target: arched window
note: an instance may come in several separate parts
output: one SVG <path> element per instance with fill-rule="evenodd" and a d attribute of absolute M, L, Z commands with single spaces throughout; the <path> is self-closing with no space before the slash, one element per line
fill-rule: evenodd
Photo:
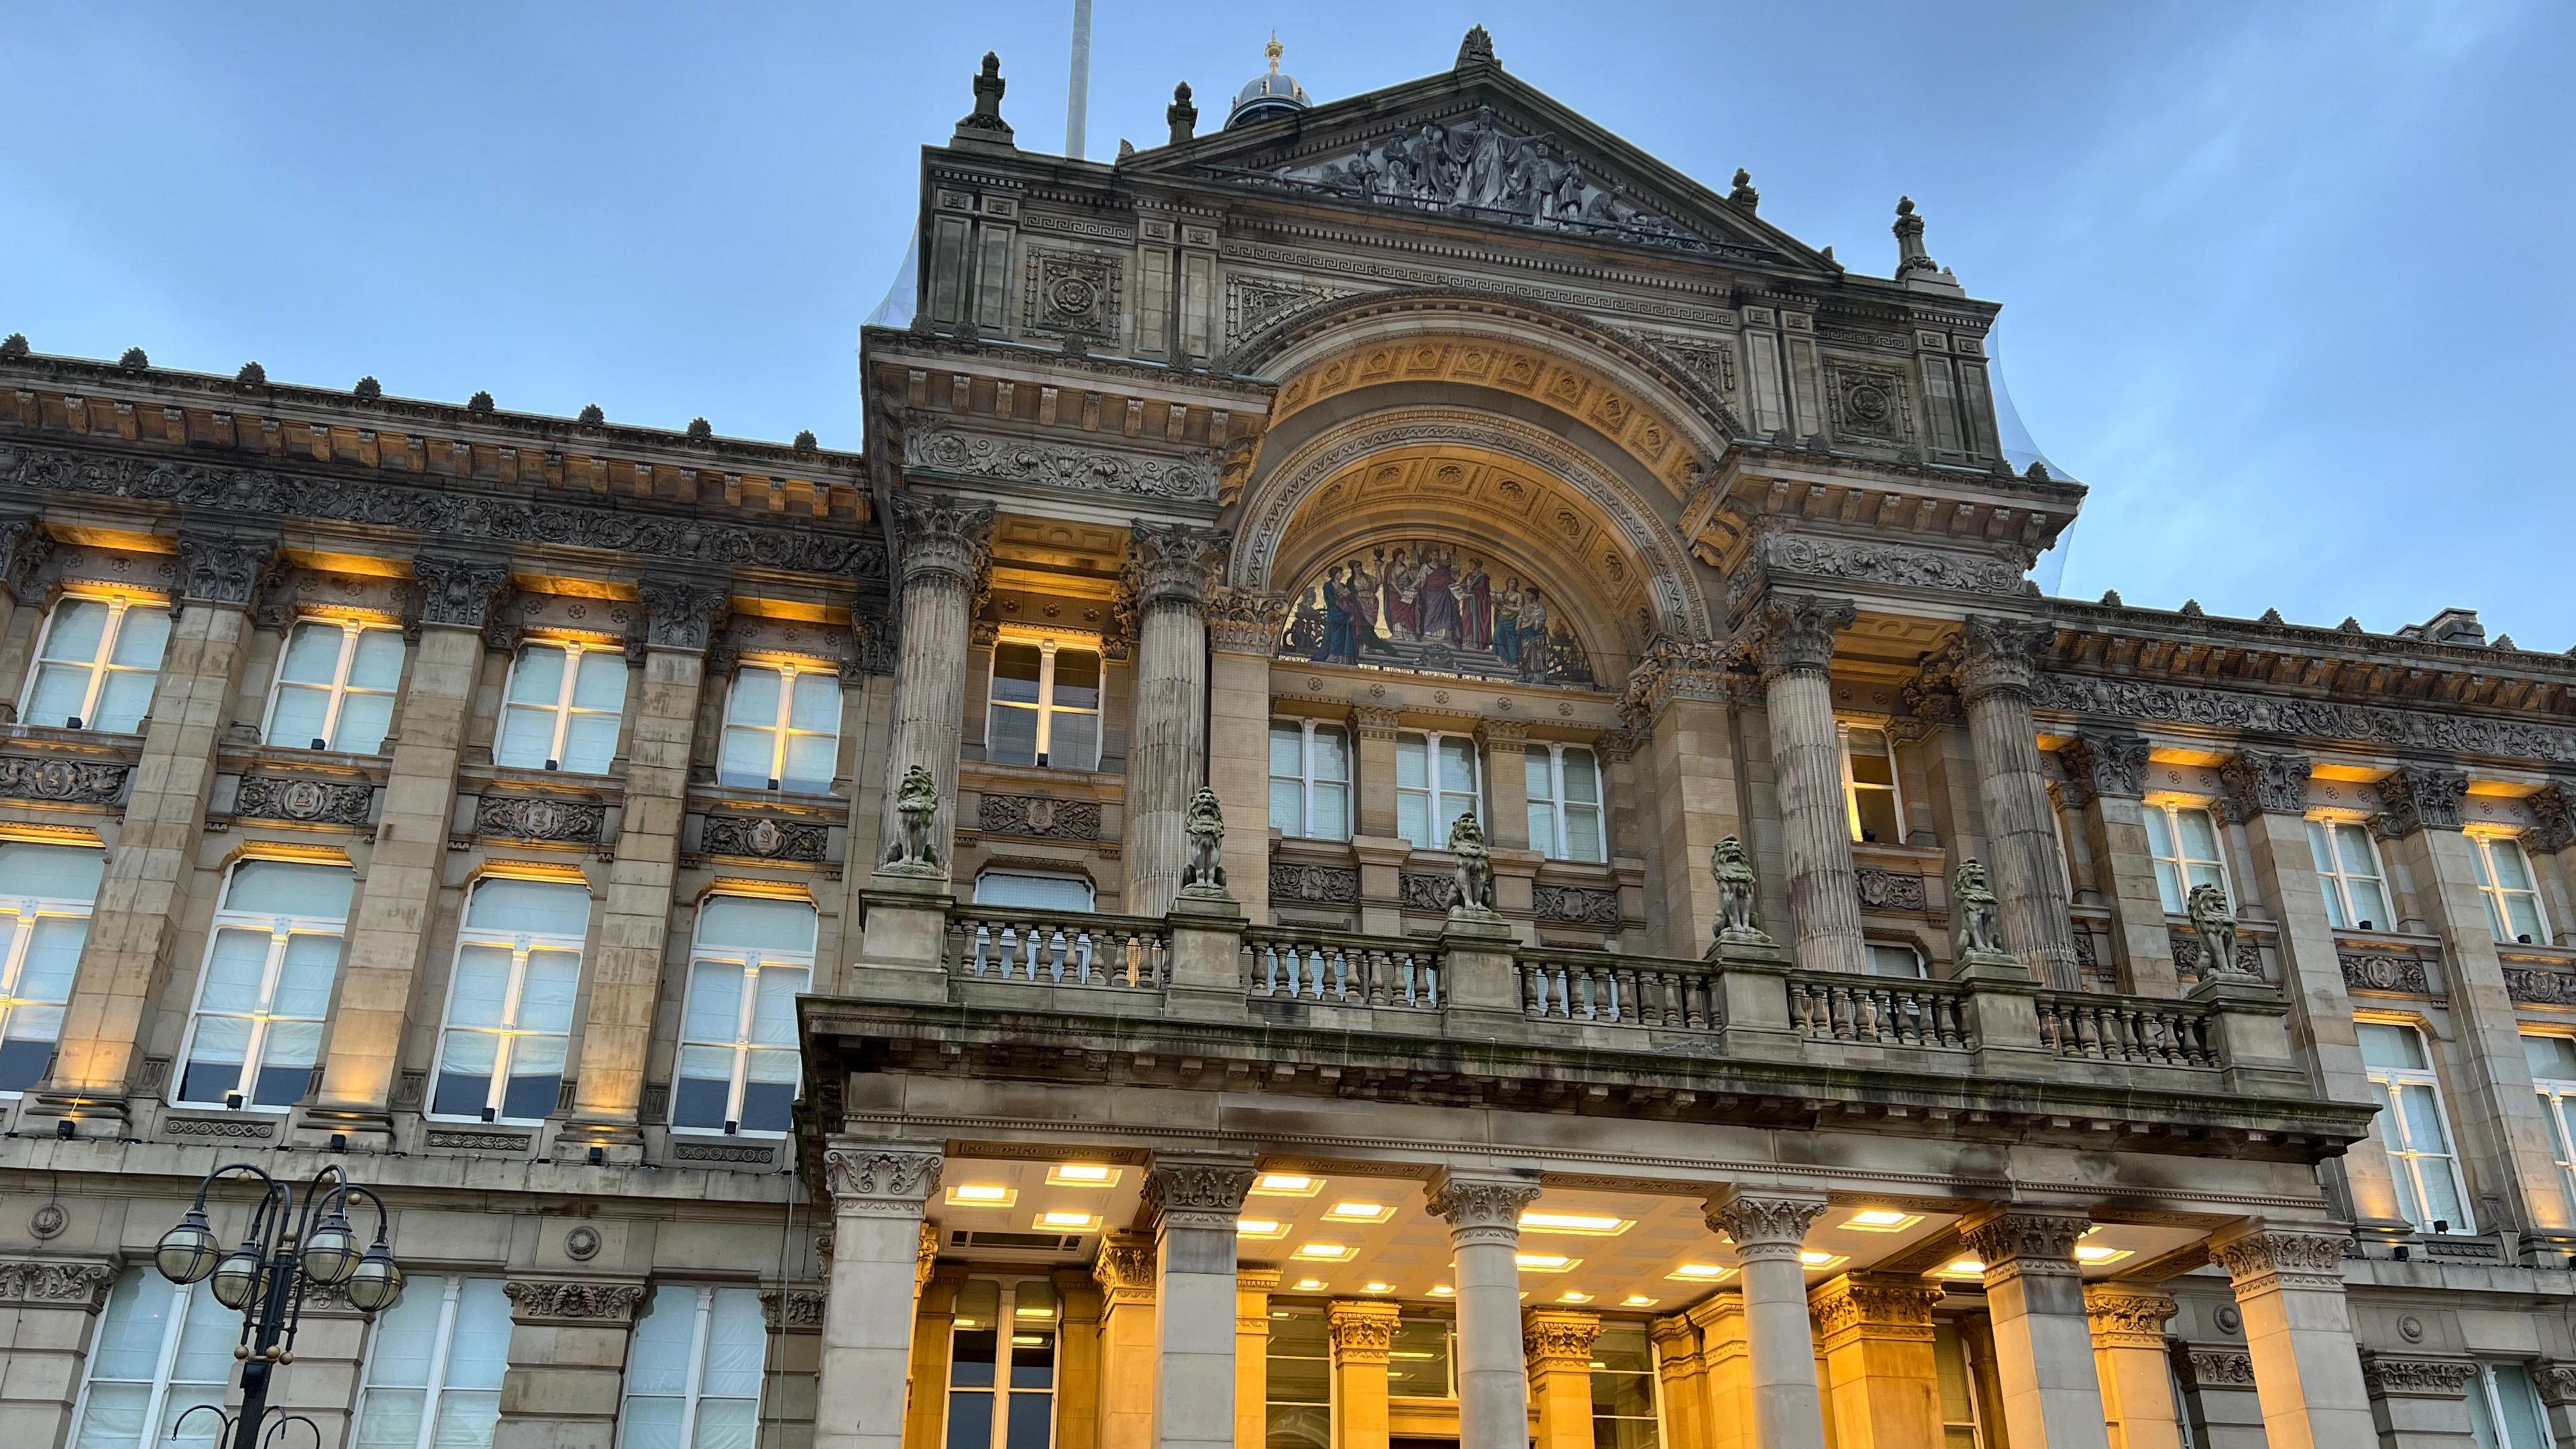
<path fill-rule="evenodd" d="M 801 1079 L 796 1037 L 795 998 L 810 988 L 818 922 L 814 906 L 801 900 L 721 894 L 707 897 L 699 908 L 680 1036 L 678 1068 L 672 1098 L 670 1125 L 683 1130 L 778 1134 L 788 1131 Z"/>

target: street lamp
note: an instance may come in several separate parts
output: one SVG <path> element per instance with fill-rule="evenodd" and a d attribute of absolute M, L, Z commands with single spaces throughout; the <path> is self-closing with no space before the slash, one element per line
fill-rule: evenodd
<path fill-rule="evenodd" d="M 244 1315 L 237 1356 L 243 1359 L 241 1411 L 232 1424 L 234 1449 L 257 1449 L 273 1367 L 292 1360 L 292 1347 L 307 1287 L 344 1287 L 353 1307 L 373 1315 L 398 1300 L 403 1275 L 391 1256 L 384 1203 L 370 1189 L 351 1183 L 339 1165 L 325 1166 L 307 1186 L 299 1215 L 293 1189 L 256 1166 L 237 1163 L 217 1167 L 202 1180 L 190 1209 L 160 1240 L 153 1259 L 164 1278 L 183 1287 L 208 1279 L 217 1302 Z M 207 1193 L 218 1180 L 235 1174 L 257 1178 L 264 1187 L 243 1241 L 227 1254 L 221 1250 L 205 1211 Z M 375 1210 L 374 1243 L 361 1252 L 345 1211 L 353 1197 Z"/>

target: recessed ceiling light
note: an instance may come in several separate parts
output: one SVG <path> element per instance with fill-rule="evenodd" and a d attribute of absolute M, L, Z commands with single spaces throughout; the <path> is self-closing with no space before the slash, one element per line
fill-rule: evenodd
<path fill-rule="evenodd" d="M 1323 1215 L 1326 1221 L 1368 1223 L 1380 1223 L 1389 1219 L 1395 1210 L 1393 1205 L 1361 1200 L 1350 1200 L 1336 1203 Z"/>
<path fill-rule="evenodd" d="M 1622 1306 L 1633 1308 L 1644 1308 L 1658 1306 L 1660 1299 L 1640 1294 L 1631 1294 L 1622 1301 Z"/>
<path fill-rule="evenodd" d="M 1037 1215 L 1036 1226 L 1041 1228 L 1065 1231 L 1091 1231 L 1097 1229 L 1102 1221 L 1099 1215 L 1075 1211 L 1046 1211 Z"/>
<path fill-rule="evenodd" d="M 2080 1264 L 2097 1266 L 2112 1263 L 2133 1256 L 2133 1250 L 2079 1243 L 2074 1250 L 2074 1256 Z"/>
<path fill-rule="evenodd" d="M 987 1183 L 957 1183 L 948 1188 L 946 1200 L 949 1205 L 960 1207 L 1009 1207 L 1016 1201 L 1016 1189 L 1003 1184 Z"/>
<path fill-rule="evenodd" d="M 1099 1164 L 1077 1163 L 1060 1163 L 1050 1167 L 1045 1180 L 1050 1186 L 1105 1187 L 1116 1185 L 1121 1175 L 1118 1168 Z"/>
<path fill-rule="evenodd" d="M 1569 1304 L 1582 1304 L 1592 1301 L 1592 1295 L 1578 1291 L 1570 1290 L 1561 1294 L 1558 1301 Z"/>
<path fill-rule="evenodd" d="M 1580 1260 L 1559 1254 L 1535 1253 L 1518 1253 L 1516 1257 L 1516 1264 L 1522 1272 L 1554 1273 L 1567 1271 L 1578 1264 Z"/>
<path fill-rule="evenodd" d="M 1427 1289 L 1427 1296 L 1445 1298 L 1454 1296 L 1455 1288 L 1446 1284 L 1436 1284 Z"/>
<path fill-rule="evenodd" d="M 1800 1260 L 1803 1267 L 1809 1270 L 1817 1270 L 1833 1267 L 1848 1261 L 1847 1255 L 1842 1255 L 1820 1250 L 1811 1249 L 1800 1252 Z"/>
<path fill-rule="evenodd" d="M 1666 1276 L 1671 1280 L 1690 1282 L 1713 1282 L 1721 1280 L 1733 1272 L 1732 1267 L 1703 1263 L 1685 1263 Z"/>
<path fill-rule="evenodd" d="M 1320 1191 L 1325 1182 L 1322 1178 L 1310 1175 L 1287 1173 L 1265 1173 L 1258 1177 L 1251 1191 L 1256 1195 L 1311 1197 Z"/>
<path fill-rule="evenodd" d="M 1379 1281 L 1370 1281 L 1363 1285 L 1363 1292 L 1374 1294 L 1384 1294 L 1393 1292 L 1393 1285 Z"/>
<path fill-rule="evenodd" d="M 1936 1271 L 1937 1276 L 1952 1278 L 1981 1278 L 1984 1270 L 1981 1260 L 1973 1256 L 1961 1256 Z"/>
<path fill-rule="evenodd" d="M 1259 1239 L 1276 1239 L 1285 1237 L 1290 1225 L 1285 1222 L 1276 1220 L 1256 1218 L 1239 1218 L 1238 1223 L 1238 1234 L 1240 1238 Z"/>
<path fill-rule="evenodd" d="M 1897 1231 L 1921 1222 L 1922 1215 L 1887 1209 L 1866 1209 L 1855 1213 L 1842 1225 L 1849 1229 L 1879 1232 Z"/>
<path fill-rule="evenodd" d="M 1547 1232 L 1604 1236 L 1622 1233 L 1632 1226 L 1632 1221 L 1613 1215 L 1539 1211 L 1527 1211 L 1521 1214 L 1518 1224 L 1522 1231 Z"/>
<path fill-rule="evenodd" d="M 1357 1248 L 1352 1245 L 1329 1242 L 1309 1242 L 1298 1248 L 1293 1256 L 1299 1260 L 1334 1262 L 1345 1262 L 1356 1256 Z"/>
<path fill-rule="evenodd" d="M 1293 1286 L 1297 1291 L 1306 1292 L 1316 1292 L 1324 1290 L 1327 1286 L 1324 1280 L 1309 1278 L 1297 1280 Z"/>

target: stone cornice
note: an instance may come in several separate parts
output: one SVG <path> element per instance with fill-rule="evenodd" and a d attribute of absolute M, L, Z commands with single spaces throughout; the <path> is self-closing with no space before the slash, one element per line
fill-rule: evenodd
<path fill-rule="evenodd" d="M 2042 713 L 2086 719 L 2153 722 L 2227 734 L 2245 733 L 2273 739 L 2324 740 L 2453 756 L 2473 756 L 2553 764 L 2576 764 L 2576 726 L 2318 699 L 2312 697 L 2047 671 L 2033 685 L 2034 704 Z"/>

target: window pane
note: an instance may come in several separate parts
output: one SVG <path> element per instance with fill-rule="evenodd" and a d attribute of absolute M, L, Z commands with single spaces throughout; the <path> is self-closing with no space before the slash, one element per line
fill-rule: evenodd
<path fill-rule="evenodd" d="M 1040 650 L 1034 645 L 1018 643 L 1000 643 L 995 646 L 991 697 L 994 701 L 1027 704 L 1038 703 L 1041 659 Z"/>
<path fill-rule="evenodd" d="M 1606 859 L 1605 844 L 1602 833 L 1600 813 L 1597 807 L 1575 806 L 1568 809 L 1566 820 L 1569 859 L 1599 863 Z"/>
<path fill-rule="evenodd" d="M 842 696 L 839 680 L 833 674 L 808 671 L 797 674 L 791 698 L 789 724 L 796 730 L 836 735 L 842 709 Z"/>
<path fill-rule="evenodd" d="M 676 1397 L 642 1396 L 629 1392 L 620 1429 L 620 1449 L 680 1449 L 680 1429 L 684 1408 L 682 1400 Z"/>
<path fill-rule="evenodd" d="M 341 938 L 336 935 L 297 934 L 288 940 L 272 999 L 272 1010 L 281 1015 L 317 1021 L 325 1016 L 342 948 Z"/>
<path fill-rule="evenodd" d="M 265 931 L 219 930 L 210 954 L 200 997 L 201 1010 L 224 1012 L 247 1012 L 258 1008 L 272 937 Z"/>
<path fill-rule="evenodd" d="M 577 708 L 619 714 L 623 711 L 629 671 L 624 655 L 610 650 L 588 649 L 582 652 L 576 677 L 572 704 Z"/>
<path fill-rule="evenodd" d="M 2462 1202 L 2450 1159 L 2443 1157 L 2417 1158 L 2425 1218 L 2421 1226 L 2443 1232 L 2442 1224 L 2448 1224 L 2447 1232 L 2471 1232 L 2473 1223 Z"/>
<path fill-rule="evenodd" d="M 1058 707 L 1090 710 L 1098 708 L 1100 699 L 1100 657 L 1091 651 L 1059 649 L 1055 656 L 1052 703 Z"/>
<path fill-rule="evenodd" d="M 2204 808 L 2177 811 L 2176 816 L 2188 858 L 2197 861 L 2216 861 L 2220 859 L 2217 836 L 2211 815 Z"/>
<path fill-rule="evenodd" d="M 254 859 L 239 864 L 232 873 L 224 901 L 225 909 L 262 915 L 345 920 L 355 877 L 351 868 Z"/>
<path fill-rule="evenodd" d="M 2447 1131 L 2434 1093 L 2427 1088 L 2409 1085 L 2403 1088 L 2399 1096 L 2410 1146 L 2418 1151 L 2447 1154 L 2449 1148 Z"/>
<path fill-rule="evenodd" d="M 1094 769 L 1098 762 L 1098 715 L 1058 713 L 1052 716 L 1048 764 L 1053 768 L 1079 770 Z"/>
<path fill-rule="evenodd" d="M 1441 787 L 1443 791 L 1472 796 L 1475 789 L 1475 746 L 1471 739 L 1443 737 L 1440 744 Z"/>
<path fill-rule="evenodd" d="M 2377 864 L 2366 827 L 2351 823 L 2337 823 L 2331 826 L 2343 872 L 2350 876 L 2378 878 Z"/>
<path fill-rule="evenodd" d="M 2542 1034 L 2523 1034 L 2521 1041 L 2532 1075 L 2541 1080 L 2576 1080 L 2576 1039 Z"/>
<path fill-rule="evenodd" d="M 363 1395 L 355 1440 L 360 1449 L 416 1449 L 426 1393 L 420 1388 L 369 1388 Z M 416 1295 L 427 1298 L 434 1312 L 438 1301 L 422 1292 L 426 1285 L 414 1283 L 405 1294 L 405 1302 Z M 383 1352 L 381 1333 L 370 1355 Z M 426 1358 L 420 1362 L 425 1375 Z"/>
<path fill-rule="evenodd" d="M 767 784 L 774 758 L 776 736 L 774 731 L 740 725 L 727 726 L 722 735 L 718 766 L 720 782 L 730 786 L 757 788 Z"/>
<path fill-rule="evenodd" d="M 111 733 L 134 733 L 149 711 L 155 680 L 154 674 L 138 671 L 120 671 L 111 674 L 102 686 L 90 728 Z"/>
<path fill-rule="evenodd" d="M 1425 788 L 1428 783 L 1428 747 L 1426 739 L 1419 735 L 1403 735 L 1398 739 L 1398 783 L 1401 788 Z"/>
<path fill-rule="evenodd" d="M 816 914 L 812 905 L 802 901 L 735 895 L 708 896 L 700 910 L 696 936 L 701 945 L 805 953 L 815 948 Z"/>
<path fill-rule="evenodd" d="M 1094 893 L 1090 882 L 1075 878 L 997 871 L 988 871 L 977 877 L 975 903 L 1032 909 L 1083 913 L 1093 909 Z"/>
<path fill-rule="evenodd" d="M 764 728 L 773 728 L 778 720 L 781 677 L 779 671 L 767 667 L 746 665 L 738 668 L 735 675 L 728 710 L 728 722 Z"/>
<path fill-rule="evenodd" d="M 561 694 L 567 652 L 562 647 L 553 645 L 531 644 L 523 646 L 512 672 L 507 698 L 511 702 L 539 705 L 550 709 L 557 705 Z"/>
<path fill-rule="evenodd" d="M 1303 732 L 1298 727 L 1273 722 L 1269 735 L 1269 773 L 1275 777 L 1301 778 L 1303 774 Z"/>
<path fill-rule="evenodd" d="M 127 1268 L 114 1286 L 90 1369 L 93 1378 L 150 1380 L 156 1370 L 169 1313 L 179 1290 L 157 1275 L 138 1268 Z"/>
<path fill-rule="evenodd" d="M 2420 1034 L 2411 1027 L 2364 1021 L 2356 1025 L 2365 1062 L 2368 1066 L 2404 1070 L 2420 1070 L 2426 1068 L 2427 1062 Z"/>
<path fill-rule="evenodd" d="M 1398 797 L 1398 834 L 1419 848 L 1431 848 L 1434 844 L 1430 819 L 1430 804 L 1426 795 L 1420 792 L 1400 791 Z"/>
<path fill-rule="evenodd" d="M 591 899 L 587 887 L 569 882 L 551 882 L 492 876 L 477 884 L 468 907 L 467 924 L 480 930 L 579 937 L 585 933 Z"/>
<path fill-rule="evenodd" d="M 1347 840 L 1350 834 L 1346 783 L 1317 784 L 1313 791 L 1314 816 L 1309 823 L 1309 834 L 1314 838 L 1333 840 Z"/>
<path fill-rule="evenodd" d="M 1860 788 L 1855 791 L 1854 805 L 1860 821 L 1861 839 L 1866 842 L 1900 843 L 1903 835 L 1896 815 L 1894 794 L 1890 789 Z"/>
<path fill-rule="evenodd" d="M 498 1419 L 498 1392 L 457 1391 L 452 1389 L 441 1396 L 432 1442 L 433 1449 L 490 1449 Z"/>
<path fill-rule="evenodd" d="M 2531 890 L 2531 879 L 2522 853 L 2518 845 L 2510 840 L 2498 839 L 2487 842 L 2487 853 L 2492 864 L 2497 884 L 2508 890 Z"/>
<path fill-rule="evenodd" d="M 2549 1449 L 2551 1441 L 2543 1422 L 2535 1388 L 2526 1367 L 2518 1364 L 2493 1364 L 2486 1367 L 2494 1378 L 2495 1395 L 2502 1408 L 2505 1434 L 2510 1449 Z"/>
<path fill-rule="evenodd" d="M 554 1111 L 560 1096 L 566 1045 L 564 1037 L 524 1037 L 516 1039 L 512 1051 L 511 1074 L 505 1086 L 499 1115 L 520 1121 L 541 1119 Z"/>
<path fill-rule="evenodd" d="M 1303 816 L 1303 787 L 1299 779 L 1274 779 L 1270 783 L 1269 809 L 1270 823 L 1288 837 L 1300 837 L 1306 834 Z"/>
<path fill-rule="evenodd" d="M 1032 766 L 1036 761 L 1037 712 L 1032 708 L 996 703 L 988 713 L 986 757 L 989 762 Z"/>
<path fill-rule="evenodd" d="M 324 739 L 330 697 L 327 689 L 288 684 L 278 690 L 266 742 L 288 748 L 308 748 L 316 739 Z"/>
<path fill-rule="evenodd" d="M 701 1401 L 696 1421 L 693 1449 L 752 1449 L 756 1439 L 758 1406 L 756 1400 L 740 1398 L 709 1398 Z"/>
<path fill-rule="evenodd" d="M 392 692 L 399 683 L 404 647 L 401 633 L 392 629 L 371 628 L 360 630 L 347 681 L 351 687 Z"/>
<path fill-rule="evenodd" d="M 684 1395 L 690 1391 L 688 1372 L 696 1330 L 699 1291 L 689 1287 L 662 1285 L 652 1288 L 644 1314 L 633 1331 L 627 1355 L 627 1388 L 630 1395 Z"/>
<path fill-rule="evenodd" d="M 577 713 L 568 720 L 559 768 L 567 773 L 597 774 L 607 771 L 614 759 L 620 720 L 618 713 Z"/>
<path fill-rule="evenodd" d="M 530 953 L 523 980 L 516 1024 L 524 1031 L 569 1032 L 581 958 L 574 952 L 537 950 Z"/>
<path fill-rule="evenodd" d="M 495 749 L 495 760 L 498 765 L 516 768 L 542 768 L 552 748 L 557 715 L 551 708 L 513 705 L 505 709 Z"/>
<path fill-rule="evenodd" d="M 24 896 L 89 903 L 95 898 L 104 863 L 104 853 L 99 849 L 48 845 L 28 841 L 0 840 L 0 896 Z"/>
<path fill-rule="evenodd" d="M 739 1036 L 743 969 L 735 965 L 700 961 L 694 965 L 682 1031 L 683 1039 L 702 1042 L 732 1042 Z"/>
<path fill-rule="evenodd" d="M 785 788 L 818 792 L 828 789 L 836 772 L 837 758 L 837 737 L 830 734 L 805 734 L 791 737 L 786 748 L 782 784 Z"/>
<path fill-rule="evenodd" d="M 112 610 L 110 604 L 96 599 L 64 598 L 52 613 L 42 659 L 89 663 L 97 658 Z"/>
<path fill-rule="evenodd" d="M 1587 749 L 1568 749 L 1563 756 L 1563 768 L 1566 784 L 1566 799 L 1572 803 L 1597 804 L 1602 800 L 1596 757 Z"/>
<path fill-rule="evenodd" d="M 2380 882 L 2374 878 L 2363 877 L 2349 881 L 2347 887 L 2357 926 L 2364 929 L 2393 930 L 2396 925 Z"/>
<path fill-rule="evenodd" d="M 118 630 L 110 656 L 112 664 L 137 671 L 156 671 L 163 660 L 169 628 L 169 615 L 166 609 L 155 606 L 136 606 L 128 609 Z"/>
<path fill-rule="evenodd" d="M 427 1384 L 445 1293 L 445 1278 L 427 1276 L 409 1281 L 401 1298 L 378 1316 L 365 1356 L 365 1382 L 370 1387 L 419 1387 Z"/>
<path fill-rule="evenodd" d="M 380 752 L 392 716 L 393 698 L 390 694 L 352 694 L 344 697 L 335 733 L 330 738 L 330 747 L 347 753 L 372 754 Z"/>
<path fill-rule="evenodd" d="M 687 1128 L 720 1129 L 728 1116 L 733 1052 L 729 1048 L 692 1046 L 681 1049 L 672 1097 L 671 1124 Z"/>
<path fill-rule="evenodd" d="M 1450 1389 L 1449 1361 L 1450 1339 L 1449 1324 L 1443 1319 L 1401 1319 L 1395 1330 L 1390 1349 L 1388 1376 L 1390 1396 L 1445 1397 Z"/>
<path fill-rule="evenodd" d="M 330 686 L 336 682 L 345 632 L 338 624 L 313 621 L 297 623 L 291 631 L 278 668 L 280 680 Z"/>
<path fill-rule="evenodd" d="M 2325 822 L 2312 819 L 2305 822 L 2313 866 L 2321 874 L 2336 873 L 2337 867 Z"/>
<path fill-rule="evenodd" d="M 63 728 L 67 721 L 84 713 L 84 704 L 92 677 L 92 670 L 82 666 L 62 664 L 46 664 L 39 669 L 24 717 L 28 723 Z"/>
<path fill-rule="evenodd" d="M 1006 1445 L 1008 1449 L 1045 1449 L 1050 1441 L 1052 1397 L 1049 1393 L 1013 1393 L 1009 1402 Z"/>
<path fill-rule="evenodd" d="M 1338 727 L 1319 727 L 1315 732 L 1312 752 L 1313 776 L 1318 780 L 1348 782 L 1351 776 L 1350 746 L 1345 731 Z"/>
<path fill-rule="evenodd" d="M 1853 780 L 1857 784 L 1887 787 L 1894 784 L 1892 760 L 1884 733 L 1878 729 L 1854 728 L 1848 731 L 1849 754 Z"/>
<path fill-rule="evenodd" d="M 1554 779 L 1549 756 L 1541 750 L 1525 751 L 1525 790 L 1527 798 L 1533 802 L 1551 801 L 1555 798 Z"/>
<path fill-rule="evenodd" d="M 2538 943 L 2543 933 L 2535 897 L 2529 894 L 2512 894 L 2505 897 L 2504 904 L 2510 936 L 2516 941 Z"/>
<path fill-rule="evenodd" d="M 1556 828 L 1554 808 L 1542 800 L 1533 800 L 1527 807 L 1528 839 L 1532 848 L 1552 856 L 1556 854 Z"/>
<path fill-rule="evenodd" d="M 766 1338 L 765 1325 L 756 1290 L 719 1288 L 713 1296 L 700 1390 L 705 1395 L 755 1401 L 760 1391 Z"/>
<path fill-rule="evenodd" d="M 951 1392 L 949 1405 L 947 1449 L 990 1449 L 992 1438 L 992 1395 L 989 1391 Z"/>
<path fill-rule="evenodd" d="M 459 950 L 450 999 L 449 1026 L 496 1027 L 504 1024 L 504 1012 L 511 966 L 511 953 L 503 948 L 481 945 L 465 945 Z"/>
<path fill-rule="evenodd" d="M 768 1046 L 793 1046 L 796 1041 L 795 998 L 807 989 L 807 973 L 800 969 L 767 966 L 758 973 L 750 1040 Z"/>
<path fill-rule="evenodd" d="M 2154 860 L 2154 870 L 2159 890 L 2160 903 L 2165 912 L 2179 914 L 2187 910 L 2187 902 L 2175 864 L 2170 859 L 2159 857 Z M 2151 821 L 2162 817 L 2156 813 L 2150 813 L 2148 817 Z"/>

